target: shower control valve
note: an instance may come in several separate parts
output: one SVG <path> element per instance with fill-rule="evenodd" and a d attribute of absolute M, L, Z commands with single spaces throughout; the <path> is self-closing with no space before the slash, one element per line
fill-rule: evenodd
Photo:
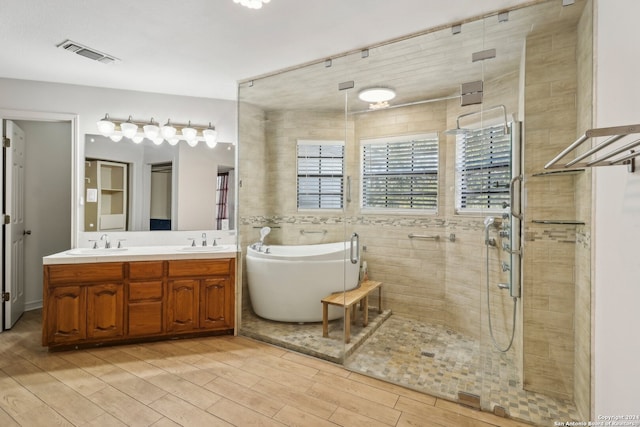
<path fill-rule="evenodd" d="M 509 264 L 505 262 L 502 262 L 502 270 L 503 272 L 510 271 L 511 269 Z"/>
<path fill-rule="evenodd" d="M 499 232 L 499 236 L 502 238 L 509 238 L 510 234 L 509 235 L 509 231 L 505 230 Z"/>

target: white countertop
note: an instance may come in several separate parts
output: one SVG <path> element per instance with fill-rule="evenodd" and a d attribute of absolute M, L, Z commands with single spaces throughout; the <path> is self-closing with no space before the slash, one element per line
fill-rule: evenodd
<path fill-rule="evenodd" d="M 93 263 L 139 261 L 164 260 L 199 259 L 235 258 L 238 251 L 237 245 L 228 245 L 208 246 L 204 247 L 200 246 L 143 246 L 107 249 L 101 248 L 96 249 L 84 248 L 77 248 L 43 257 L 43 265 L 60 264 Z"/>

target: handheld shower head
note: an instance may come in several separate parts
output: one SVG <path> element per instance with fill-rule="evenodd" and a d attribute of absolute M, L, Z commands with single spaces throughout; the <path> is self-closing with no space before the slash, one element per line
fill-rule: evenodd
<path fill-rule="evenodd" d="M 271 228 L 269 227 L 262 227 L 260 230 L 260 242 L 264 242 L 265 237 L 271 232 Z"/>
<path fill-rule="evenodd" d="M 489 229 L 487 228 L 494 224 L 495 220 L 495 218 L 491 216 L 487 216 L 484 220 L 484 225 L 485 229 Z"/>

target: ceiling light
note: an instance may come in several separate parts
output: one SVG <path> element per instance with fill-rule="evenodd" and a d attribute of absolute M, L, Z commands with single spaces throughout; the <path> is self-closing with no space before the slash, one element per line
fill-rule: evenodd
<path fill-rule="evenodd" d="M 152 120 L 154 119 L 152 117 L 150 123 L 144 126 L 143 127 L 144 133 L 146 138 L 153 140 L 159 136 L 159 132 L 160 130 L 156 123 Z"/>
<path fill-rule="evenodd" d="M 195 147 L 198 143 L 198 141 L 197 139 L 193 139 L 191 140 L 187 140 L 187 144 L 191 147 Z"/>
<path fill-rule="evenodd" d="M 109 115 L 105 113 L 105 117 L 97 122 L 97 124 L 98 130 L 100 134 L 106 137 L 113 135 L 113 134 L 115 130 L 115 123 L 114 123 L 109 119 Z"/>
<path fill-rule="evenodd" d="M 131 139 L 135 136 L 138 130 L 138 125 L 136 124 L 131 121 L 132 119 L 130 115 L 128 119 L 126 122 L 120 124 L 120 128 L 124 137 Z"/>
<path fill-rule="evenodd" d="M 134 143 L 139 144 L 144 140 L 144 136 L 133 136 L 131 139 Z"/>
<path fill-rule="evenodd" d="M 118 142 L 122 140 L 123 136 L 122 134 L 114 134 L 108 137 L 114 142 Z"/>
<path fill-rule="evenodd" d="M 362 90 L 358 95 L 359 99 L 366 102 L 375 103 L 379 103 L 388 101 L 395 98 L 396 94 L 394 90 L 387 88 L 375 87 Z"/>
<path fill-rule="evenodd" d="M 171 146 L 175 146 L 179 142 L 179 138 L 174 136 L 174 137 L 171 138 L 167 140 L 168 142 Z"/>
<path fill-rule="evenodd" d="M 156 145 L 161 145 L 164 140 L 161 136 L 159 136 L 157 137 L 152 139 L 153 143 Z"/>
<path fill-rule="evenodd" d="M 235 4 L 240 4 L 247 7 L 251 9 L 258 9 L 262 8 L 264 2 L 264 4 L 266 4 L 270 2 L 270 0 L 233 0 Z"/>

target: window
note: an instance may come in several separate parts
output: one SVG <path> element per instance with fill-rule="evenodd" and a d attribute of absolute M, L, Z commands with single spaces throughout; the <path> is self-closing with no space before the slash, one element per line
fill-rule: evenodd
<path fill-rule="evenodd" d="M 216 201 L 216 207 L 217 213 L 216 217 L 217 227 L 218 230 L 222 229 L 222 224 L 223 220 L 228 219 L 227 201 L 228 193 L 228 187 L 229 175 L 228 171 L 223 173 L 218 173 L 217 178 Z"/>
<path fill-rule="evenodd" d="M 299 140 L 297 144 L 297 209 L 343 209 L 343 178 L 344 141 L 315 141 Z"/>
<path fill-rule="evenodd" d="M 437 210 L 438 182 L 438 135 L 434 134 L 387 138 L 362 141 L 362 209 L 426 210 L 433 211 Z"/>
<path fill-rule="evenodd" d="M 457 136 L 456 149 L 456 208 L 459 212 L 484 210 L 501 211 L 503 202 L 509 202 L 509 187 L 511 175 L 511 134 L 505 134 L 504 125 L 497 125 L 473 130 Z"/>

